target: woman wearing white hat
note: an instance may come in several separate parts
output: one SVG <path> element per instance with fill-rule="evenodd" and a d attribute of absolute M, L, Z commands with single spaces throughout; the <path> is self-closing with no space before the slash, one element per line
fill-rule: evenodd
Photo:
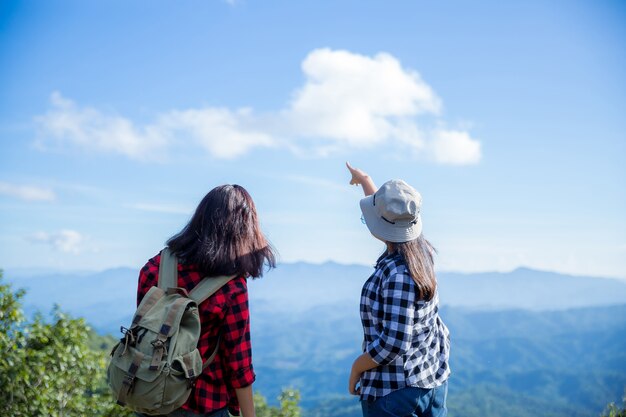
<path fill-rule="evenodd" d="M 364 284 L 361 295 L 360 312 L 364 332 L 363 353 L 354 361 L 349 378 L 349 392 L 360 397 L 364 417 L 443 417 L 447 415 L 446 403 L 450 341 L 448 329 L 439 317 L 437 283 L 433 266 L 434 249 L 422 234 L 421 206 L 422 198 L 418 192 L 401 179 L 388 181 L 377 190 L 372 180 L 366 173 L 347 164 L 352 175 L 351 184 L 361 185 L 366 197 L 360 201 L 362 218 L 372 235 L 386 244 L 386 250 L 378 259 L 374 272 Z"/>

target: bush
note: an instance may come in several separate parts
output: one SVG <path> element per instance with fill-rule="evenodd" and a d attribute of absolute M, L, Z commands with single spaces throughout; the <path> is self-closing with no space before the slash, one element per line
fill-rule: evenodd
<path fill-rule="evenodd" d="M 623 402 L 624 408 L 620 408 L 613 403 L 609 404 L 604 412 L 601 417 L 626 417 L 626 390 L 623 398 Z"/>
<path fill-rule="evenodd" d="M 26 321 L 21 306 L 24 290 L 13 292 L 10 285 L 4 283 L 0 272 L 0 407 L 5 415 L 16 416 L 34 416 L 43 415 L 52 417 L 91 416 L 105 416 L 110 417 L 131 415 L 123 410 L 115 408 L 104 380 L 106 361 L 106 354 L 90 347 L 92 332 L 83 319 L 74 319 L 65 314 L 56 306 L 52 312 L 51 319 L 47 322 L 41 314 L 37 314 L 31 322 Z"/>
<path fill-rule="evenodd" d="M 135 416 L 131 411 L 116 405 L 106 383 L 106 368 L 109 350 L 117 340 L 111 337 L 97 336 L 82 319 L 71 318 L 56 307 L 52 310 L 51 319 L 48 323 L 40 313 L 30 322 L 26 321 L 20 302 L 25 294 L 23 290 L 13 291 L 9 284 L 5 284 L 0 269 L 0 407 L 2 414 L 14 417 L 46 416 L 55 417 L 124 417 Z M 257 417 L 301 417 L 299 405 L 300 395 L 297 390 L 283 390 L 279 398 L 281 407 L 268 406 L 266 400 L 259 393 L 254 394 Z"/>
<path fill-rule="evenodd" d="M 291 389 L 284 389 L 279 396 L 280 407 L 268 406 L 265 398 L 258 393 L 255 393 L 254 398 L 256 417 L 301 417 L 301 411 L 299 406 L 300 396 L 299 391 Z"/>

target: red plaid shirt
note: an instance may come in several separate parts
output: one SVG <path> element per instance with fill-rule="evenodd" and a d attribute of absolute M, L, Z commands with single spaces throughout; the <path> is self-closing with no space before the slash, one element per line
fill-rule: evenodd
<path fill-rule="evenodd" d="M 248 302 L 247 281 L 242 277 L 236 277 L 198 306 L 201 319 L 201 333 L 198 346 L 201 355 L 205 361 L 213 353 L 220 333 L 221 337 L 220 346 L 214 360 L 198 378 L 193 391 L 183 408 L 198 413 L 207 413 L 227 407 L 232 414 L 239 415 L 239 406 L 234 389 L 249 386 L 254 382 L 255 376 L 252 365 Z M 157 285 L 160 259 L 160 254 L 148 261 L 141 271 L 139 277 L 137 303 L 139 303 L 151 287 Z M 203 277 L 192 265 L 178 264 L 178 286 L 189 291 L 200 282 Z"/>

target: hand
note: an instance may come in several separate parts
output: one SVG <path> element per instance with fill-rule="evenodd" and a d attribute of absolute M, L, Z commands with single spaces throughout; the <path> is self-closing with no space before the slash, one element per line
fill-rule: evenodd
<path fill-rule="evenodd" d="M 369 175 L 360 169 L 354 168 L 346 161 L 346 165 L 352 176 L 349 184 L 356 185 L 361 185 L 365 196 L 373 195 L 377 190 L 377 189 L 373 181 Z"/>
<path fill-rule="evenodd" d="M 357 386 L 360 380 L 362 374 L 354 370 L 354 367 L 353 367 L 350 374 L 349 381 L 348 390 L 350 394 L 355 395 L 360 395 L 361 389 L 361 388 Z"/>
<path fill-rule="evenodd" d="M 350 162 L 346 162 L 346 165 L 352 176 L 350 183 L 352 185 L 362 185 L 367 178 L 369 178 L 369 175 L 360 169 L 352 167 L 349 163 Z"/>

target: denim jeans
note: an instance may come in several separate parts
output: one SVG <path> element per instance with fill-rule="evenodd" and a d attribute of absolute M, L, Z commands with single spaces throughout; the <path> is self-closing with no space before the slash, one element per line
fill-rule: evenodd
<path fill-rule="evenodd" d="M 446 401 L 448 385 L 447 381 L 442 385 L 436 388 L 428 389 L 413 387 L 408 387 L 397 390 L 383 397 L 379 398 L 374 401 L 361 401 L 361 404 L 364 417 L 447 417 Z"/>
<path fill-rule="evenodd" d="M 224 408 L 207 414 L 197 414 L 191 411 L 180 408 L 166 415 L 160 416 L 147 416 L 143 414 L 139 413 L 134 413 L 139 417 L 229 417 L 228 409 Z"/>

